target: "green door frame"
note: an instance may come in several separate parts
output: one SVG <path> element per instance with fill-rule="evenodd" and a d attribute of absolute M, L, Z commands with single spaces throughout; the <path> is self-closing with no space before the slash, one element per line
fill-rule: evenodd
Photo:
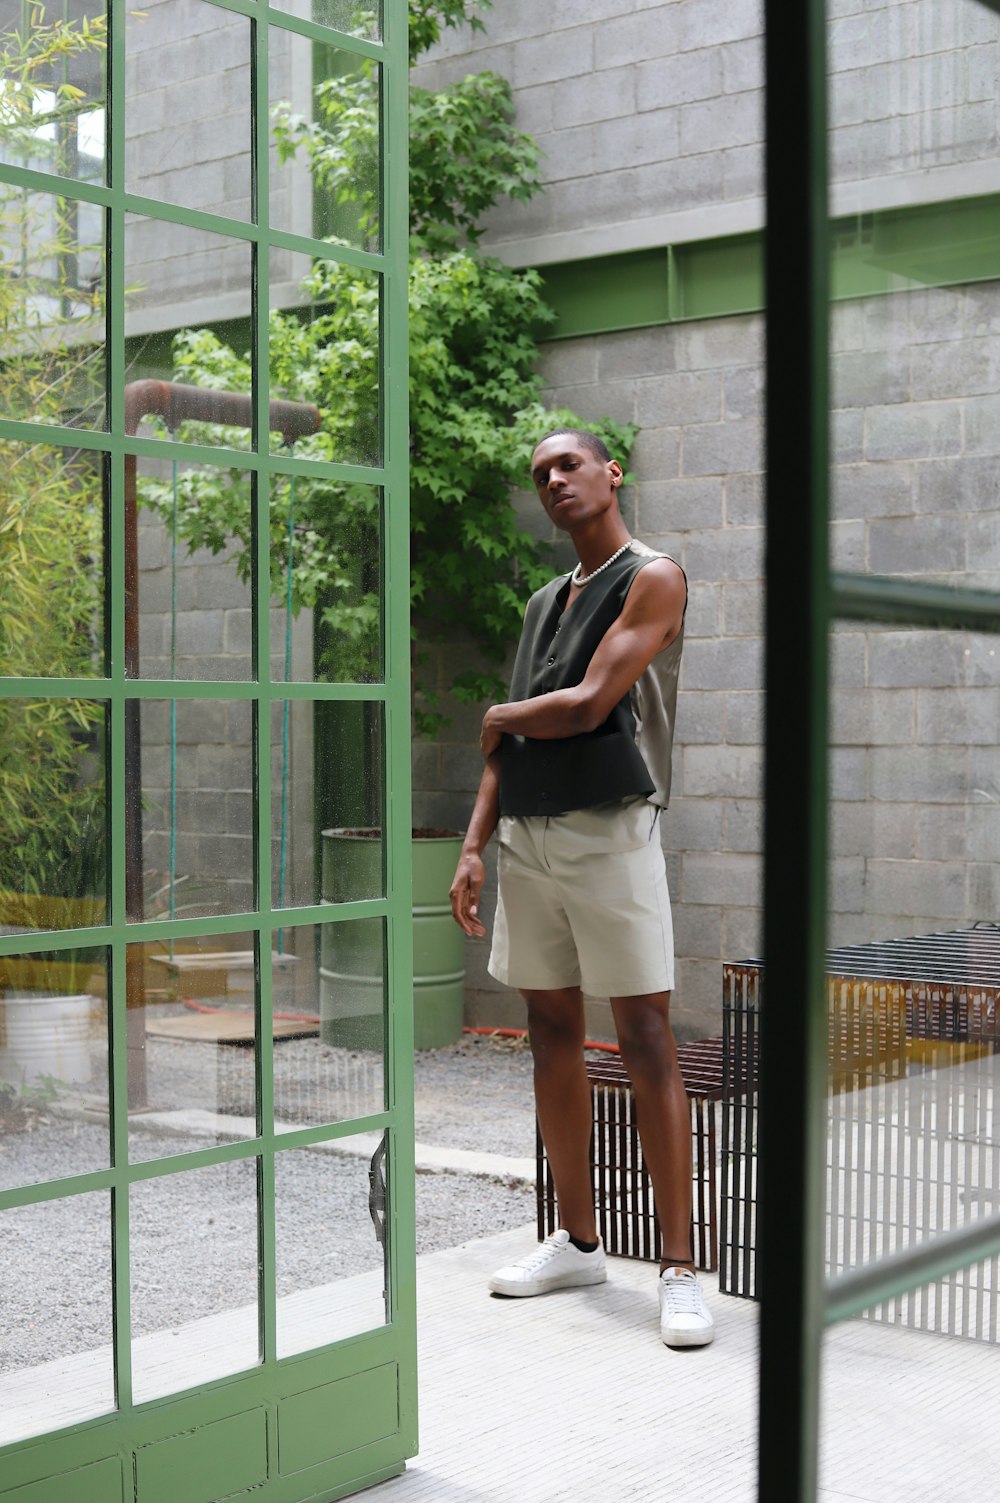
<path fill-rule="evenodd" d="M 767 394 L 766 697 L 764 947 L 768 998 L 762 1017 L 759 1135 L 758 1285 L 761 1301 L 758 1496 L 762 1503 L 811 1503 L 816 1498 L 821 1345 L 827 1325 L 1000 1251 L 1000 1216 L 995 1215 L 826 1281 L 824 1275 L 827 1011 L 824 972 L 826 908 L 828 640 L 832 621 L 850 619 L 1000 633 L 1000 595 L 873 576 L 831 573 L 829 555 L 827 367 L 830 251 L 827 169 L 826 0 L 804 0 L 796 6 L 765 0 L 767 234 L 765 259 Z"/>
<path fill-rule="evenodd" d="M 111 858 L 109 922 L 100 928 L 0 937 L 0 956 L 101 945 L 110 953 L 111 1163 L 107 1170 L 0 1192 L 0 1212 L 96 1190 L 110 1192 L 112 1211 L 116 1409 L 108 1415 L 6 1447 L 0 1453 L 0 1498 L 25 1503 L 177 1503 L 176 1478 L 188 1472 L 184 1503 L 202 1503 L 250 1486 L 263 1503 L 295 1503 L 341 1496 L 399 1472 L 416 1449 L 415 1251 L 413 1156 L 408 494 L 407 329 L 407 0 L 386 0 L 381 43 L 342 34 L 257 0 L 204 0 L 250 21 L 255 212 L 251 223 L 161 203 L 125 191 L 125 0 L 108 0 L 110 33 L 107 69 L 108 186 L 0 164 L 0 180 L 24 189 L 93 204 L 105 210 L 108 280 L 107 298 L 108 428 L 102 432 L 0 419 L 0 439 L 79 447 L 108 457 L 112 495 L 104 563 L 110 580 L 106 678 L 0 680 L 0 698 L 90 698 L 107 702 L 111 732 L 107 774 Z M 126 705 L 138 699 L 249 701 L 264 740 L 256 762 L 255 910 L 223 918 L 126 922 L 125 857 Z M 255 500 L 254 654 L 260 670 L 254 683 L 126 679 L 124 490 L 126 455 L 218 465 L 223 451 L 225 464 L 250 474 Z M 125 423 L 125 217 L 131 212 L 249 242 L 255 262 L 255 442 L 242 453 L 127 435 Z M 129 1286 L 129 1193 L 131 1185 L 171 1173 L 243 1160 L 257 1161 L 260 1363 L 249 1371 L 137 1407 L 132 1400 Z M 258 1134 L 253 1139 L 144 1163 L 128 1163 L 126 945 L 231 934 L 250 930 L 258 939 Z M 268 518 L 271 477 L 297 475 L 382 486 L 384 499 L 383 684 L 271 682 Z M 385 1109 L 367 1117 L 274 1134 L 270 967 L 259 964 L 278 929 L 383 917 L 387 932 L 388 1019 Z M 276 1357 L 274 1186 L 277 1153 L 374 1130 L 388 1134 L 388 1322 L 375 1331 L 279 1362 Z M 380 899 L 274 910 L 270 866 L 271 770 L 266 748 L 271 706 L 287 698 L 320 703 L 367 702 L 383 706 L 385 897 Z M 269 251 L 273 247 L 368 269 L 383 279 L 381 373 L 383 462 L 366 467 L 299 459 L 269 452 Z M 382 66 L 383 252 L 370 253 L 271 228 L 269 220 L 268 43 L 278 29 L 370 59 Z M 303 1463 L 282 1467 L 282 1445 Z"/>

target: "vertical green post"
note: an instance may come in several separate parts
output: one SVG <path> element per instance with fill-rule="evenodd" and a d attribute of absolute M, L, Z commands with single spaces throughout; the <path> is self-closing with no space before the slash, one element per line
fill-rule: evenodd
<path fill-rule="evenodd" d="M 400 1342 L 400 1427 L 405 1455 L 417 1450 L 414 1134 L 413 1107 L 413 994 L 410 754 L 410 643 L 408 336 L 409 219 L 408 214 L 408 6 L 400 0 L 385 6 L 386 86 L 383 91 L 384 119 L 383 234 L 386 262 L 383 291 L 382 389 L 386 483 L 385 498 L 384 624 L 386 701 L 383 823 L 386 835 L 389 1013 L 388 1105 L 394 1116 L 389 1158 L 391 1309 Z"/>
<path fill-rule="evenodd" d="M 758 1497 L 765 1503 L 806 1503 L 815 1498 L 820 1346 L 823 1325 L 826 1029 L 823 959 L 825 940 L 827 698 L 829 617 L 827 375 L 828 227 L 826 152 L 825 4 L 812 0 L 793 7 L 765 0 L 766 85 L 767 531 L 764 997 L 760 1081 L 758 1267 L 761 1313 Z"/>

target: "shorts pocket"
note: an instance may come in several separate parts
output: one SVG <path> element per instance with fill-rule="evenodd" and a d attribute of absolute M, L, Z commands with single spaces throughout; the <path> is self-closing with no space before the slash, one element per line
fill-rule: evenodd
<path fill-rule="evenodd" d="M 605 805 L 573 811 L 552 822 L 560 827 L 560 846 L 568 853 L 572 851 L 580 855 L 614 854 L 645 848 L 649 843 L 655 815 L 654 807 L 643 798 L 623 804 Z"/>

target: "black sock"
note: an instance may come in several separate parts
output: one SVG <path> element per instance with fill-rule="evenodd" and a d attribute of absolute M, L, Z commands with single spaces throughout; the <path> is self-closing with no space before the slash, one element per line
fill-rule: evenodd
<path fill-rule="evenodd" d="M 591 1253 L 595 1251 L 599 1245 L 599 1241 L 589 1242 L 585 1242 L 571 1235 L 570 1234 L 569 1240 L 571 1244 L 583 1253 Z"/>

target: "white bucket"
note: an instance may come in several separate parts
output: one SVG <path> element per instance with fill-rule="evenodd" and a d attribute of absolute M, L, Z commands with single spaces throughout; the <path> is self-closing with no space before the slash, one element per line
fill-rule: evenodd
<path fill-rule="evenodd" d="M 48 996 L 37 994 L 6 995 L 0 1003 L 4 1011 L 4 1047 L 0 1049 L 0 1078 L 19 1085 L 33 1086 L 39 1077 L 51 1077 L 65 1083 L 88 1084 L 91 1078 L 90 1041 L 91 1017 L 94 1000 L 90 995 Z"/>

